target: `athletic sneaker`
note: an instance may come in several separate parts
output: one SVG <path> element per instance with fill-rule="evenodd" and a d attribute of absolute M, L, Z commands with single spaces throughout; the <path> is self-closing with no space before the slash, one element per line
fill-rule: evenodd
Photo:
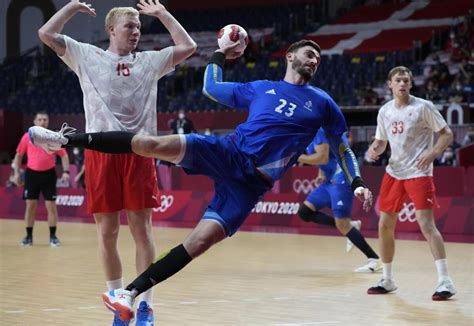
<path fill-rule="evenodd" d="M 50 237 L 50 246 L 55 247 L 59 247 L 61 244 L 60 240 L 55 236 L 54 237 Z"/>
<path fill-rule="evenodd" d="M 112 326 L 128 326 L 130 325 L 130 321 L 121 321 L 119 317 L 118 316 L 114 316 L 114 318 Z"/>
<path fill-rule="evenodd" d="M 384 294 L 395 291 L 397 288 L 393 280 L 391 279 L 381 279 L 377 285 L 377 286 L 369 288 L 367 291 L 367 294 Z"/>
<path fill-rule="evenodd" d="M 380 259 L 373 258 L 369 258 L 367 263 L 364 265 L 360 267 L 355 269 L 354 271 L 358 273 L 374 273 L 381 270 L 382 268 L 382 264 L 380 260 Z"/>
<path fill-rule="evenodd" d="M 153 326 L 154 324 L 153 310 L 145 301 L 141 301 L 143 302 L 140 302 L 137 310 L 136 319 L 136 326 Z"/>
<path fill-rule="evenodd" d="M 71 127 L 66 123 L 63 124 L 59 132 L 56 132 L 42 127 L 36 126 L 30 127 L 28 131 L 29 137 L 32 143 L 37 146 L 41 147 L 48 153 L 60 150 L 63 145 L 67 144 L 68 139 L 63 136 L 75 134 L 76 129 Z"/>
<path fill-rule="evenodd" d="M 134 319 L 133 304 L 133 299 L 131 295 L 131 292 L 123 289 L 115 289 L 102 294 L 102 298 L 105 305 L 108 309 L 114 312 L 115 316 L 119 318 L 123 322 L 129 322 Z"/>
<path fill-rule="evenodd" d="M 31 246 L 33 245 L 33 241 L 31 237 L 26 237 L 21 241 L 20 245 L 23 247 Z"/>
<path fill-rule="evenodd" d="M 457 291 L 451 279 L 448 277 L 440 282 L 437 287 L 434 294 L 432 296 L 432 300 L 437 301 L 443 301 L 448 299 L 458 292 Z"/>
<path fill-rule="evenodd" d="M 360 231 L 362 222 L 359 220 L 355 221 L 352 221 L 350 222 L 351 226 L 355 228 Z M 353 249 L 354 245 L 351 240 L 347 239 L 346 248 L 346 252 L 350 252 Z"/>

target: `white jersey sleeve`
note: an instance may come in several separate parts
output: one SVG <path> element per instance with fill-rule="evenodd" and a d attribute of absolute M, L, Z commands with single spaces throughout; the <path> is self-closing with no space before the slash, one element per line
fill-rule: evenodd
<path fill-rule="evenodd" d="M 440 113 L 434 106 L 432 102 L 428 101 L 426 101 L 426 105 L 423 106 L 423 117 L 428 127 L 434 131 L 435 132 L 439 132 L 439 131 L 447 126 L 446 122 Z"/>
<path fill-rule="evenodd" d="M 63 35 L 66 45 L 66 50 L 64 56 L 59 56 L 61 60 L 65 62 L 67 66 L 77 74 L 79 73 L 79 69 L 81 62 L 84 62 L 87 54 L 95 47 L 89 44 L 79 42 L 65 35 Z"/>
<path fill-rule="evenodd" d="M 376 133 L 375 138 L 379 140 L 386 141 L 388 140 L 388 137 L 386 131 L 386 127 L 384 123 L 384 118 L 385 112 L 384 107 L 386 106 L 383 106 L 379 111 L 377 118 L 377 122 Z"/>
<path fill-rule="evenodd" d="M 156 73 L 156 79 L 159 79 L 170 72 L 174 70 L 173 61 L 173 47 L 167 47 L 159 51 L 148 51 L 144 52 L 150 57 L 150 62 L 153 69 Z"/>

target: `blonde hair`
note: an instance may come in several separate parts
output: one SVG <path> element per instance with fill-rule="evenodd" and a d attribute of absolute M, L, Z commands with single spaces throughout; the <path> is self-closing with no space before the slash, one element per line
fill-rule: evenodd
<path fill-rule="evenodd" d="M 413 80 L 412 73 L 409 68 L 408 68 L 404 66 L 398 66 L 391 69 L 388 75 L 388 80 L 390 81 L 393 76 L 397 74 L 403 74 L 401 75 L 408 74 L 409 76 L 411 81 L 412 78 Z"/>
<path fill-rule="evenodd" d="M 108 13 L 105 19 L 105 28 L 108 33 L 108 28 L 113 25 L 116 24 L 119 19 L 125 16 L 135 18 L 135 17 L 139 17 L 139 11 L 132 7 L 113 7 Z"/>

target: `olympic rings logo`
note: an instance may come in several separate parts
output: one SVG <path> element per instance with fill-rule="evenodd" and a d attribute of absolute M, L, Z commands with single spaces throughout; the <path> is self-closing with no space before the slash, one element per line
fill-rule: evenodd
<path fill-rule="evenodd" d="M 160 195 L 161 203 L 160 207 L 154 208 L 153 209 L 154 212 L 159 212 L 163 213 L 171 207 L 174 201 L 174 199 L 173 195 Z"/>
<path fill-rule="evenodd" d="M 399 213 L 398 216 L 398 220 L 401 222 L 407 222 L 405 221 L 412 222 L 410 223 L 416 222 L 416 210 L 415 206 L 411 201 L 409 204 L 403 203 L 403 207 Z"/>
<path fill-rule="evenodd" d="M 308 194 L 314 190 L 317 186 L 316 179 L 309 180 L 307 179 L 299 180 L 301 179 L 295 179 L 293 182 L 293 191 L 299 194 L 301 193 Z"/>

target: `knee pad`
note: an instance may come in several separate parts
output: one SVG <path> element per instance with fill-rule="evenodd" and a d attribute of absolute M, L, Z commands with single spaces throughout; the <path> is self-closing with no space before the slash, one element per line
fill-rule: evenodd
<path fill-rule="evenodd" d="M 303 221 L 308 222 L 312 221 L 313 220 L 313 216 L 315 212 L 305 205 L 303 203 L 302 206 L 301 204 L 297 213 L 298 215 Z"/>

